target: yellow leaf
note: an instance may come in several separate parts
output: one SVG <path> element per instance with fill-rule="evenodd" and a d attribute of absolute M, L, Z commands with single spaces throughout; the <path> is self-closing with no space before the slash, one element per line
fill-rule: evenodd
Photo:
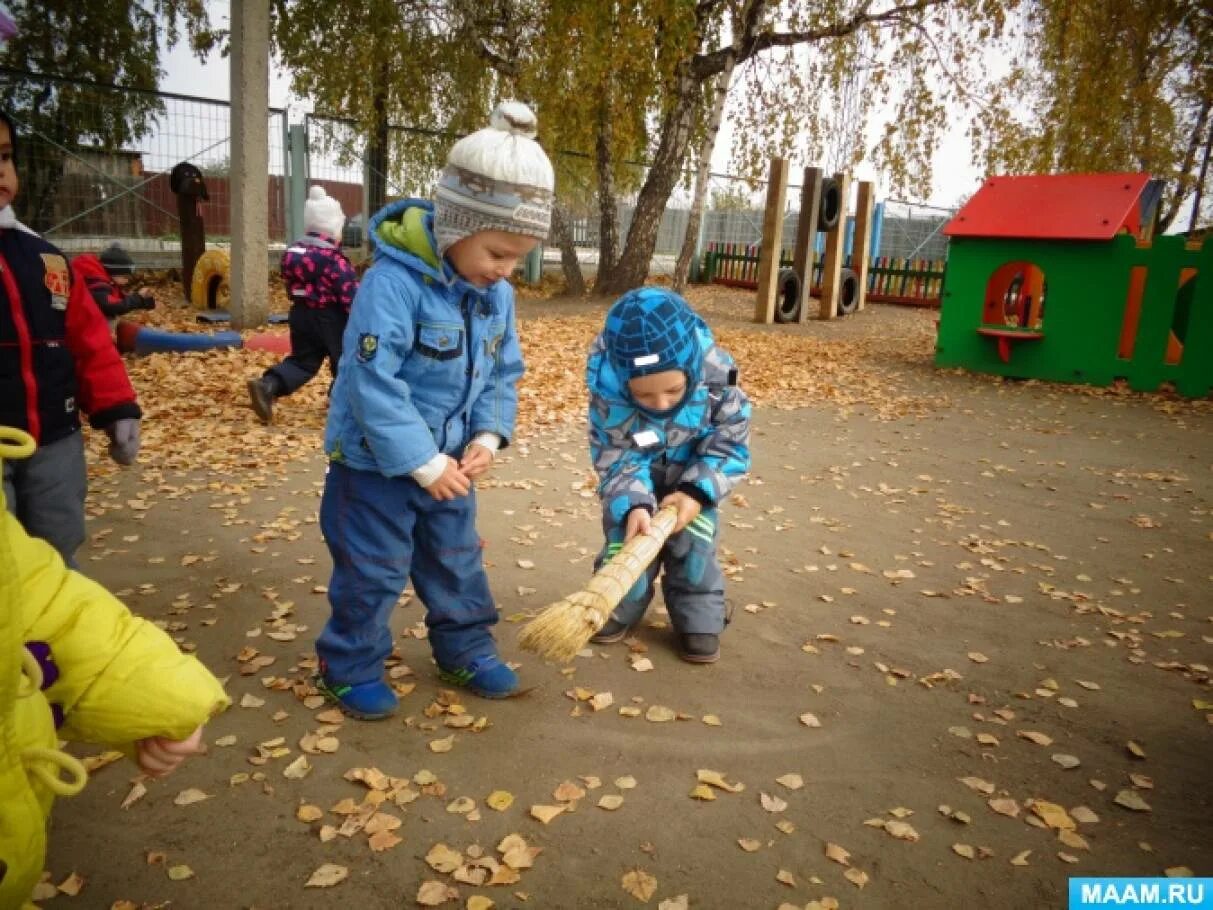
<path fill-rule="evenodd" d="M 466 910 L 491 910 L 496 906 L 493 900 L 487 897 L 480 895 L 471 895 L 466 902 Z"/>
<path fill-rule="evenodd" d="M 422 883 L 415 899 L 416 903 L 422 906 L 438 906 L 450 900 L 458 899 L 458 891 L 443 882 L 430 880 Z"/>
<path fill-rule="evenodd" d="M 463 854 L 440 842 L 431 847 L 425 857 L 425 862 L 436 871 L 442 873 L 451 873 L 464 863 Z"/>
<path fill-rule="evenodd" d="M 791 790 L 799 790 L 805 785 L 802 776 L 795 773 L 789 773 L 776 778 L 776 782 Z"/>
<path fill-rule="evenodd" d="M 620 789 L 625 790 L 634 789 L 637 785 L 637 780 L 632 776 L 628 775 L 617 778 L 614 782 L 615 786 Z"/>
<path fill-rule="evenodd" d="M 691 798 L 703 801 L 713 801 L 717 798 L 714 791 L 708 786 L 704 784 L 697 784 L 689 794 Z"/>
<path fill-rule="evenodd" d="M 821 728 L 821 723 L 814 713 L 807 712 L 799 715 L 799 720 L 804 726 L 812 728 Z"/>
<path fill-rule="evenodd" d="M 1063 807 L 1051 802 L 1040 800 L 1033 800 L 1030 808 L 1033 813 L 1043 821 L 1048 827 L 1060 830 L 1072 830 L 1076 828 L 1076 824 Z"/>
<path fill-rule="evenodd" d="M 454 737 L 454 733 L 446 737 L 431 741 L 428 744 L 430 750 L 435 753 L 443 753 L 450 752 L 453 747 Z"/>
<path fill-rule="evenodd" d="M 1031 854 L 1032 850 L 1024 850 L 1014 856 L 1010 861 L 1011 865 L 1022 866 L 1027 866 L 1028 862 L 1027 858 Z"/>
<path fill-rule="evenodd" d="M 504 811 L 510 807 L 514 801 L 514 797 L 510 792 L 502 790 L 495 790 L 486 799 L 486 804 L 491 808 L 499 812 Z"/>
<path fill-rule="evenodd" d="M 850 856 L 849 852 L 839 845 L 827 842 L 825 849 L 825 854 L 827 858 L 841 865 L 850 866 Z"/>
<path fill-rule="evenodd" d="M 339 864 L 325 863 L 316 869 L 305 884 L 305 887 L 320 888 L 326 888 L 331 887 L 345 880 L 349 874 L 348 868 Z"/>
<path fill-rule="evenodd" d="M 207 794 L 198 788 L 188 788 L 179 793 L 174 799 L 174 804 L 178 806 L 185 806 L 205 800 L 211 797 Z"/>
<path fill-rule="evenodd" d="M 621 883 L 623 890 L 640 902 L 647 903 L 657 890 L 657 882 L 656 878 L 641 868 L 634 868 L 623 875 Z"/>
<path fill-rule="evenodd" d="M 381 830 L 371 835 L 368 839 L 368 843 L 372 851 L 377 852 L 383 852 L 401 843 L 402 839 L 393 832 L 388 830 Z"/>
<path fill-rule="evenodd" d="M 608 794 L 602 796 L 597 804 L 598 807 L 609 811 L 614 811 L 621 807 L 624 801 L 624 797 L 616 794 Z"/>
<path fill-rule="evenodd" d="M 302 822 L 309 823 L 318 820 L 323 817 L 323 810 L 316 806 L 308 804 L 300 806 L 296 812 L 296 819 Z"/>
<path fill-rule="evenodd" d="M 586 791 L 579 785 L 571 781 L 565 780 L 553 791 L 553 798 L 559 802 L 566 802 L 580 800 L 586 795 Z"/>
<path fill-rule="evenodd" d="M 195 874 L 191 867 L 185 864 L 178 864 L 167 868 L 166 872 L 169 879 L 173 881 L 182 881 L 194 877 Z"/>
<path fill-rule="evenodd" d="M 739 847 L 746 852 L 755 852 L 761 848 L 761 843 L 759 840 L 750 838 L 742 838 L 738 840 Z"/>
<path fill-rule="evenodd" d="M 785 885 L 795 888 L 796 882 L 794 875 L 786 869 L 780 869 L 775 876 L 776 880 Z"/>
<path fill-rule="evenodd" d="M 566 806 L 533 805 L 530 810 L 530 815 L 544 824 L 549 824 L 556 817 L 566 811 Z"/>
<path fill-rule="evenodd" d="M 857 888 L 861 889 L 869 882 L 869 876 L 861 870 L 854 868 L 849 868 L 844 873 L 844 877 L 853 883 Z"/>
<path fill-rule="evenodd" d="M 779 797 L 764 792 L 760 794 L 760 803 L 765 810 L 769 812 L 776 813 L 783 812 L 787 807 L 787 802 Z"/>
<path fill-rule="evenodd" d="M 1147 756 L 1144 750 L 1139 744 L 1134 741 L 1129 741 L 1126 745 L 1126 749 L 1132 757 L 1143 760 L 1147 758 Z"/>
<path fill-rule="evenodd" d="M 974 859 L 976 854 L 973 847 L 969 845 L 960 843 L 952 844 L 952 850 L 959 855 L 967 859 Z"/>
<path fill-rule="evenodd" d="M 65 894 L 72 897 L 78 896 L 84 886 L 85 882 L 84 877 L 77 873 L 73 872 L 61 883 L 57 887 L 58 892 Z M 181 867 L 187 869 L 189 867 Z"/>
<path fill-rule="evenodd" d="M 676 712 L 667 707 L 659 705 L 652 705 L 645 713 L 645 719 L 651 722 L 659 723 L 673 721 L 677 716 Z"/>
<path fill-rule="evenodd" d="M 701 783 L 713 786 L 731 793 L 741 792 L 745 789 L 745 785 L 739 782 L 732 784 L 728 783 L 720 772 L 700 768 L 697 772 L 697 780 Z"/>

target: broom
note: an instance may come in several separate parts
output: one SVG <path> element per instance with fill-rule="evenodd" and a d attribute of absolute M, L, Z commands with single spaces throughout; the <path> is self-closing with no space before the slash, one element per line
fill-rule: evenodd
<path fill-rule="evenodd" d="M 616 606 L 634 585 L 661 550 L 677 521 L 677 509 L 671 505 L 661 509 L 653 516 L 648 532 L 635 537 L 624 545 L 617 554 L 594 574 L 584 588 L 548 606 L 522 629 L 519 640 L 522 647 L 547 658 L 568 662 L 587 646 L 591 637 L 603 627 Z"/>

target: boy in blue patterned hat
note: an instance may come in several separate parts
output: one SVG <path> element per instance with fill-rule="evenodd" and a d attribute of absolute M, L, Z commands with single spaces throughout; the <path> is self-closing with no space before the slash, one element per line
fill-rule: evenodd
<path fill-rule="evenodd" d="M 631 537 L 647 532 L 655 508 L 674 504 L 679 518 L 665 547 L 592 641 L 600 644 L 621 641 L 647 610 L 658 573 L 664 568 L 663 594 L 685 661 L 710 664 L 719 658 L 719 636 L 725 625 L 724 579 L 717 560 L 718 505 L 749 469 L 750 402 L 737 384 L 737 369 L 732 357 L 716 345 L 709 328 L 679 295 L 663 288 L 647 287 L 624 294 L 608 311 L 604 329 L 591 347 L 587 370 L 591 454 L 600 482 L 606 543 L 597 565 L 612 557 Z"/>
<path fill-rule="evenodd" d="M 483 565 L 475 520 L 474 480 L 490 469 L 495 451 L 513 436 L 518 383 L 524 368 L 515 323 L 513 290 L 506 279 L 519 261 L 548 233 L 555 173 L 535 137 L 536 118 L 526 105 L 507 101 L 494 110 L 489 127 L 461 139 L 450 152 L 432 203 L 414 198 L 391 203 L 372 218 L 373 261 L 353 301 L 323 442 L 330 461 L 319 520 L 334 565 L 328 593 L 332 613 L 315 646 L 321 663 L 317 687 L 347 713 L 366 720 L 387 717 L 397 708 L 396 695 L 383 678 L 384 662 L 393 649 L 389 620 L 401 592 L 410 579 L 425 608 L 429 642 L 442 679 L 486 697 L 506 697 L 518 689 L 517 675 L 499 657 L 491 632 L 497 613 Z"/>

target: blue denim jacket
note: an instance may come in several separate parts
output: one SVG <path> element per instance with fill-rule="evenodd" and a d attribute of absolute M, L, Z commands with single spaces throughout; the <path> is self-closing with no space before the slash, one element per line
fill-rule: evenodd
<path fill-rule="evenodd" d="M 388 205 L 369 222 L 375 257 L 357 292 L 343 339 L 343 352 L 329 410 L 324 446 L 330 459 L 360 470 L 373 470 L 388 476 L 406 475 L 442 452 L 456 457 L 475 434 L 486 430 L 500 435 L 504 446 L 513 434 L 517 403 L 516 384 L 525 371 L 515 325 L 513 288 L 504 279 L 482 289 L 469 284 L 437 256 L 432 230 L 432 204 L 409 198 Z"/>

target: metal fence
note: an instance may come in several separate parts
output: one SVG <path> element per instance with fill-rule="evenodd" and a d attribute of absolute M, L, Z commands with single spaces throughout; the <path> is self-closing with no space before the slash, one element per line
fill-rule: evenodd
<path fill-rule="evenodd" d="M 191 162 L 204 173 L 208 198 L 200 207 L 209 241 L 222 244 L 230 238 L 230 105 L 226 102 L 178 94 L 103 85 L 84 80 L 40 75 L 0 69 L 0 93 L 18 129 L 20 192 L 14 205 L 19 218 L 69 252 L 96 251 L 115 239 L 122 241 L 140 266 L 179 264 L 180 233 L 176 198 L 169 188 L 169 172 L 180 162 Z M 268 224 L 272 242 L 285 239 L 285 110 L 269 110 Z"/>
<path fill-rule="evenodd" d="M 170 191 L 168 174 L 179 162 L 191 162 L 204 172 L 209 197 L 201 206 L 208 242 L 222 245 L 230 238 L 230 104 L 222 101 L 0 69 L 0 87 L 20 134 L 22 190 L 16 204 L 17 216 L 70 252 L 96 250 L 115 239 L 123 241 L 141 266 L 175 265 L 179 255 L 177 200 Z M 352 121 L 310 113 L 304 122 L 305 180 L 322 184 L 341 203 L 356 239 L 365 229 L 370 199 L 427 194 L 454 136 L 432 130 L 393 126 L 387 130 L 386 157 L 372 161 L 366 136 Z M 764 181 L 713 173 L 698 238 L 702 250 L 713 244 L 756 244 L 762 239 Z M 598 254 L 600 222 L 592 160 L 585 154 L 560 150 L 553 154 L 559 201 L 570 214 L 570 230 L 582 261 L 592 266 Z M 884 205 L 880 246 L 871 255 L 907 259 L 943 259 L 947 241 L 938 233 L 950 211 L 893 200 Z M 269 128 L 268 221 L 272 245 L 289 239 L 291 198 L 286 111 L 271 108 Z M 673 193 L 659 228 L 652 269 L 655 274 L 671 273 L 689 222 L 693 182 L 689 170 Z M 624 244 L 634 211 L 630 200 L 647 175 L 644 164 L 628 163 L 617 175 L 619 245 Z M 785 248 L 794 245 L 798 219 L 799 186 L 791 185 L 788 192 L 783 232 Z"/>

